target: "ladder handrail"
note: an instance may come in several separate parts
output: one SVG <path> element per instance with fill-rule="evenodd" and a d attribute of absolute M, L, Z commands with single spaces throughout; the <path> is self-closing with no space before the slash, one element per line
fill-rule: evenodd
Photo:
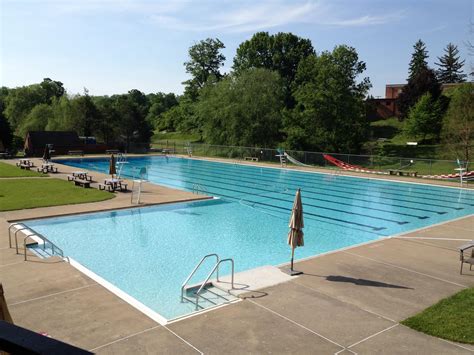
<path fill-rule="evenodd" d="M 216 266 L 219 262 L 219 256 L 215 253 L 210 253 L 212 254 L 205 255 L 195 267 L 183 283 L 181 289 L 181 299 L 183 300 L 184 293 L 184 289 L 189 281 L 196 272 L 201 265 L 208 257 L 215 256 L 216 258 Z M 218 271 L 217 273 L 217 280 L 218 278 Z"/>
<path fill-rule="evenodd" d="M 229 261 L 231 262 L 232 269 L 231 276 L 231 289 L 234 289 L 234 260 L 231 258 L 227 258 L 218 261 L 205 280 L 201 285 L 197 292 L 195 293 L 196 297 L 196 309 L 198 309 L 198 305 L 200 294 L 200 293 L 205 286 L 216 270 L 218 272 L 220 264 L 224 262 Z M 219 281 L 218 274 L 217 275 L 217 281 Z"/>
<path fill-rule="evenodd" d="M 207 188 L 204 186 L 198 183 L 194 183 L 193 185 L 192 192 L 198 194 L 199 194 L 199 191 L 204 192 L 202 193 L 207 192 Z"/>
<path fill-rule="evenodd" d="M 60 252 L 58 253 L 63 259 L 67 259 L 68 263 L 70 261 L 68 256 L 64 256 L 64 251 L 59 247 L 43 235 L 34 231 L 30 229 L 33 233 L 26 236 L 23 240 L 23 248 L 25 257 L 25 261 L 27 261 L 26 244 L 27 240 L 34 236 L 40 238 L 43 242 L 43 247 L 44 249 L 47 242 L 51 245 L 52 256 L 54 256 L 55 252 L 54 254 L 55 249 Z"/>

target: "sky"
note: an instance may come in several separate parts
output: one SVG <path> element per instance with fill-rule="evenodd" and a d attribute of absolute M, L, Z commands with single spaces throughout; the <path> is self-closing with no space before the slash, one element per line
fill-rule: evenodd
<path fill-rule="evenodd" d="M 46 77 L 61 81 L 70 94 L 81 93 L 86 87 L 91 95 L 108 95 L 124 93 L 132 89 L 138 89 L 146 93 L 157 92 L 173 92 L 179 94 L 183 92 L 182 82 L 188 79 L 183 63 L 187 60 L 189 47 L 205 38 L 219 38 L 226 46 L 222 53 L 227 57 L 223 71 L 230 72 L 236 50 L 240 43 L 251 38 L 255 32 L 266 31 L 270 33 L 289 32 L 311 40 L 317 53 L 333 49 L 336 45 L 345 44 L 356 48 L 360 59 L 366 63 L 367 69 L 363 76 L 368 76 L 373 86 L 369 94 L 384 97 L 386 83 L 405 83 L 413 44 L 420 38 L 425 42 L 430 55 L 429 64 L 433 66 L 449 42 L 457 44 L 467 68 L 474 59 L 469 57 L 465 42 L 474 40 L 470 27 L 473 17 L 474 0 L 246 0 L 208 0 L 204 1 L 172 0 L 0 0 L 0 46 L 0 86 L 15 87 L 40 82 Z"/>

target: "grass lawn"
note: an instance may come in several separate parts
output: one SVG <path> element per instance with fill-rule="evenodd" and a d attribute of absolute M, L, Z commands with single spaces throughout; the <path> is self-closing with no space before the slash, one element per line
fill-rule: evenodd
<path fill-rule="evenodd" d="M 0 211 L 5 211 L 41 207 L 101 201 L 113 198 L 115 196 L 108 192 L 98 190 L 93 188 L 87 189 L 75 186 L 70 182 L 57 179 L 8 179 L 0 182 Z"/>
<path fill-rule="evenodd" d="M 200 140 L 200 136 L 198 134 L 194 134 L 177 132 L 155 132 L 151 140 L 153 145 L 153 143 L 162 145 L 167 143 L 170 144 L 174 144 L 174 143 L 182 145 L 188 142 L 197 142 Z"/>
<path fill-rule="evenodd" d="M 40 173 L 39 173 L 35 171 L 31 170 L 20 169 L 19 167 L 9 164 L 1 162 L 0 163 L 0 178 L 21 177 L 43 177 L 47 175 Z"/>
<path fill-rule="evenodd" d="M 435 336 L 449 340 L 463 343 L 474 344 L 474 288 L 469 288 L 443 300 L 414 316 L 403 321 L 402 324 L 419 331 Z"/>

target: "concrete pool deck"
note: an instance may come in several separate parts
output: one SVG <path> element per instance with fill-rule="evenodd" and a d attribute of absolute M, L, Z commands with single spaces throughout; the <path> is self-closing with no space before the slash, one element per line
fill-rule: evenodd
<path fill-rule="evenodd" d="M 17 324 L 36 331 L 43 331 L 55 338 L 98 353 L 277 353 L 378 354 L 382 353 L 453 354 L 474 353 L 474 345 L 455 344 L 416 332 L 398 323 L 441 299 L 467 287 L 474 286 L 474 271 L 459 275 L 459 259 L 457 247 L 474 237 L 474 219 L 473 215 L 395 237 L 309 259 L 295 264 L 304 274 L 289 281 L 244 295 L 242 301 L 163 326 L 158 324 L 68 264 L 57 259 L 42 260 L 33 256 L 26 262 L 8 246 L 8 220 L 31 218 L 118 208 L 130 206 L 130 194 L 119 194 L 115 199 L 94 203 L 33 209 L 0 213 L 0 275 L 11 314 Z M 165 202 L 192 197 L 189 193 L 159 187 L 150 197 Z"/>

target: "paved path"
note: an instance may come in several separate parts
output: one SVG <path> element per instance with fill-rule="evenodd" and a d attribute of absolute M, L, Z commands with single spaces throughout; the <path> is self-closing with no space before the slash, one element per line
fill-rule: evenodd
<path fill-rule="evenodd" d="M 233 354 L 250 353 L 353 354 L 474 354 L 474 346 L 452 343 L 417 332 L 397 323 L 441 299 L 467 287 L 474 286 L 474 272 L 459 275 L 459 258 L 456 247 L 465 242 L 461 239 L 472 239 L 474 232 L 474 215 L 404 235 L 398 238 L 387 239 L 303 261 L 294 266 L 305 273 L 291 281 L 248 294 L 242 301 L 163 326 L 156 323 L 66 263 L 55 259 L 45 261 L 32 256 L 27 263 L 8 246 L 7 219 L 30 218 L 41 216 L 123 207 L 127 206 L 126 198 L 118 198 L 97 203 L 25 210 L 0 214 L 0 274 L 11 313 L 16 323 L 36 331 L 47 331 L 51 336 L 98 353 L 110 354 L 149 353 L 228 353 Z M 170 193 L 166 199 L 162 193 L 150 194 L 166 202 L 176 193 L 161 187 Z M 190 194 L 180 191 L 183 200 Z"/>

